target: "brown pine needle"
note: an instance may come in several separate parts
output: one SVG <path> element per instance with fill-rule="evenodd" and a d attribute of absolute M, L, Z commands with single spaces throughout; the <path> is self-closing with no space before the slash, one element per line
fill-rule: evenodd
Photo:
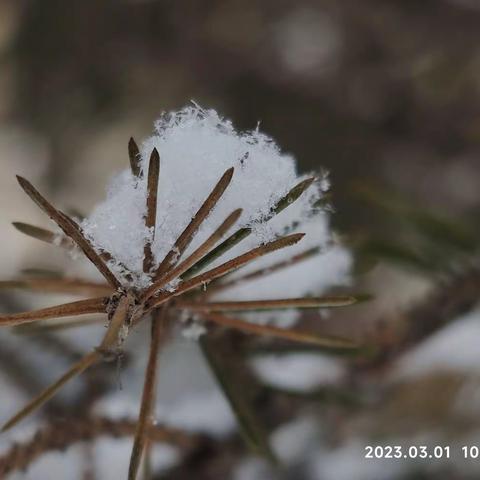
<path fill-rule="evenodd" d="M 253 249 L 248 252 L 222 264 L 204 273 L 182 282 L 174 292 L 168 292 L 158 296 L 159 297 L 150 296 L 151 304 L 147 306 L 147 310 L 151 309 L 164 303 L 171 298 L 177 296 L 222 276 L 262 256 L 277 250 L 296 244 L 304 237 L 305 233 L 298 233 L 285 236 Z"/>
<path fill-rule="evenodd" d="M 222 176 L 209 195 L 195 215 L 176 241 L 173 247 L 162 261 L 156 272 L 156 278 L 163 276 L 168 270 L 174 266 L 190 243 L 194 235 L 202 223 L 214 208 L 230 183 L 235 169 L 231 166 Z"/>
<path fill-rule="evenodd" d="M 78 301 L 32 311 L 0 316 L 0 326 L 10 326 L 19 325 L 45 319 L 56 318 L 96 313 L 106 313 L 105 301 L 109 299 L 102 297 L 85 300 Z"/>
<path fill-rule="evenodd" d="M 104 355 L 114 353 L 116 347 L 119 343 L 121 328 L 125 325 L 127 318 L 128 310 L 132 300 L 130 296 L 126 295 L 121 298 L 117 308 L 110 322 L 109 326 L 99 347 L 85 356 L 77 362 L 62 376 L 37 396 L 22 409 L 3 425 L 0 431 L 3 432 L 9 429 L 38 408 L 55 395 L 57 391 L 71 379 L 83 372 L 95 363 L 101 360 Z"/>
<path fill-rule="evenodd" d="M 158 360 L 158 353 L 166 332 L 164 309 L 153 311 L 152 319 L 151 339 L 148 362 L 146 370 L 141 405 L 129 467 L 128 480 L 136 480 L 141 461 L 148 438 L 148 433 L 152 425 L 153 421 L 155 395 Z"/>
<path fill-rule="evenodd" d="M 61 236 L 49 230 L 26 223 L 22 222 L 12 222 L 12 224 L 17 230 L 26 235 L 39 240 L 50 244 L 57 245 L 68 250 L 72 250 L 75 246 L 73 242 L 68 238 L 64 236 Z"/>
<path fill-rule="evenodd" d="M 33 277 L 24 279 L 9 281 L 0 281 L 0 290 L 5 289 L 18 289 L 42 292 L 48 292 L 78 295 L 109 295 L 113 293 L 113 288 L 106 284 L 90 282 L 71 278 Z"/>
<path fill-rule="evenodd" d="M 277 203 L 272 209 L 270 215 L 268 215 L 266 220 L 269 220 L 282 211 L 297 200 L 312 184 L 315 180 L 315 177 L 310 177 L 300 182 L 296 185 L 283 197 Z"/>
<path fill-rule="evenodd" d="M 250 235 L 252 233 L 252 229 L 248 227 L 242 227 L 231 235 L 214 249 L 206 255 L 190 268 L 183 276 L 184 279 L 190 278 L 202 270 L 208 265 L 221 256 Z M 302 194 L 306 190 L 311 186 L 315 179 L 314 177 L 302 181 L 296 185 L 283 197 L 279 200 L 266 217 L 259 219 L 263 222 L 267 222 L 290 205 L 294 203 Z"/>
<path fill-rule="evenodd" d="M 222 290 L 236 286 L 247 281 L 253 280 L 273 273 L 298 263 L 320 253 L 320 247 L 314 247 L 306 251 L 296 255 L 286 260 L 274 264 L 268 267 L 253 271 L 253 272 L 237 277 L 227 281 L 210 286 L 209 293 L 215 293 Z"/>
<path fill-rule="evenodd" d="M 101 318 L 87 318 L 74 320 L 46 322 L 45 323 L 20 325 L 14 329 L 15 334 L 26 335 L 32 335 L 66 330 L 93 325 L 105 323 L 105 317 Z"/>
<path fill-rule="evenodd" d="M 207 240 L 200 245 L 189 257 L 179 264 L 173 269 L 169 271 L 162 277 L 148 288 L 144 295 L 147 297 L 162 288 L 173 280 L 177 278 L 208 252 L 226 233 L 236 222 L 239 218 L 242 212 L 242 209 L 237 209 L 229 215 Z"/>
<path fill-rule="evenodd" d="M 64 277 L 61 271 L 57 270 L 41 268 L 32 267 L 30 268 L 25 268 L 20 270 L 20 274 L 24 275 L 24 278 L 39 278 L 60 279 Z"/>
<path fill-rule="evenodd" d="M 132 174 L 136 177 L 140 177 L 141 171 L 141 158 L 140 154 L 139 149 L 133 137 L 131 137 L 128 144 L 128 151 L 130 163 Z"/>
<path fill-rule="evenodd" d="M 116 289 L 120 288 L 121 284 L 116 278 L 102 259 L 96 252 L 93 247 L 83 234 L 79 226 L 70 218 L 55 208 L 34 188 L 32 184 L 22 177 L 17 176 L 17 180 L 22 188 L 33 201 L 61 228 L 64 233 L 74 241 L 109 283 Z"/>
<path fill-rule="evenodd" d="M 101 253 L 98 254 L 90 242 L 85 236 L 80 226 L 72 219 L 59 210 L 60 217 L 71 227 L 72 236 L 71 237 L 88 258 L 95 266 L 99 272 L 103 275 L 107 282 L 117 289 L 121 289 L 122 285 L 108 267 L 106 263 L 114 257 L 107 251 L 102 249 Z M 64 232 L 68 235 L 67 231 Z"/>
<path fill-rule="evenodd" d="M 0 431 L 3 432 L 7 431 L 54 396 L 57 391 L 71 379 L 83 372 L 92 365 L 101 359 L 101 353 L 94 351 L 85 356 L 76 363 L 62 376 L 37 396 L 4 424 Z"/>
<path fill-rule="evenodd" d="M 341 296 L 337 297 L 314 297 L 268 300 L 242 301 L 208 302 L 204 303 L 188 302 L 179 302 L 174 305 L 178 308 L 187 309 L 191 311 L 202 312 L 237 311 L 264 310 L 286 309 L 297 308 L 307 309 L 312 308 L 331 308 L 347 306 L 356 303 L 355 297 L 349 296 Z"/>
<path fill-rule="evenodd" d="M 210 313 L 204 316 L 206 320 L 228 328 L 236 329 L 251 334 L 275 337 L 297 342 L 308 343 L 328 348 L 355 348 L 359 347 L 356 343 L 350 340 L 331 336 L 322 336 L 307 332 L 295 330 L 278 328 L 273 326 L 256 324 L 246 321 L 232 318 L 216 313 Z"/>
<path fill-rule="evenodd" d="M 151 230 L 151 236 L 147 241 L 144 248 L 144 252 L 143 269 L 144 273 L 150 272 L 153 266 L 152 244 L 154 240 L 155 236 L 157 206 L 157 195 L 159 179 L 160 160 L 158 152 L 156 148 L 154 148 L 151 154 L 149 164 L 148 172 L 147 195 L 147 211 L 145 219 L 145 226 Z"/>
<path fill-rule="evenodd" d="M 128 325 L 129 321 L 128 317 L 130 309 L 134 301 L 132 293 L 129 293 L 121 298 L 115 311 L 102 341 L 100 345 L 96 350 L 104 354 L 109 355 L 116 351 L 120 345 L 121 341 L 120 337 L 122 329 Z"/>

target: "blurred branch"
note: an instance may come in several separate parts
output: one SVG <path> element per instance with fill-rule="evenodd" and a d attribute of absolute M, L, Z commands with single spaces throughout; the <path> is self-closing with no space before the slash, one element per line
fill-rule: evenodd
<path fill-rule="evenodd" d="M 446 281 L 439 283 L 434 291 L 419 303 L 395 318 L 378 321 L 378 329 L 372 342 L 379 347 L 374 356 L 358 362 L 362 369 L 385 368 L 403 353 L 419 343 L 449 323 L 455 320 L 460 316 L 469 312 L 477 305 L 480 299 L 480 269 L 472 268 Z"/>
<path fill-rule="evenodd" d="M 2 477 L 15 471 L 24 470 L 39 457 L 49 451 L 56 450 L 63 451 L 75 443 L 93 440 L 101 436 L 109 436 L 115 438 L 134 436 L 136 426 L 136 421 L 125 419 L 115 420 L 99 417 L 88 417 L 84 418 L 72 418 L 59 422 L 54 422 L 37 432 L 31 440 L 21 444 L 15 445 L 0 458 L 0 476 Z M 172 444 L 184 449 L 191 448 L 197 440 L 195 436 L 186 434 L 182 431 L 156 425 L 151 427 L 148 434 L 150 441 L 155 442 Z"/>

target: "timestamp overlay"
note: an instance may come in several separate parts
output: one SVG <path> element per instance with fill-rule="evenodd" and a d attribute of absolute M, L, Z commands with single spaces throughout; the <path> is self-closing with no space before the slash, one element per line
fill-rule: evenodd
<path fill-rule="evenodd" d="M 364 447 L 364 457 L 368 459 L 403 460 L 445 460 L 453 458 L 458 459 L 473 460 L 478 459 L 480 462 L 480 446 L 472 445 L 460 445 L 455 447 L 447 445 L 425 446 L 427 445 L 412 445 L 408 446 L 402 445 L 368 445 Z"/>

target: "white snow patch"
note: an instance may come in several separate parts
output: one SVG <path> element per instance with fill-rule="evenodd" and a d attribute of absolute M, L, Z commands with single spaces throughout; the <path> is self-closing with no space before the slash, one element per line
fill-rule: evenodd
<path fill-rule="evenodd" d="M 343 366 L 339 361 L 320 354 L 306 353 L 296 353 L 298 354 L 278 355 L 264 355 L 254 358 L 251 363 L 255 372 L 263 382 L 277 387 L 305 391 L 310 391 L 322 385 L 334 383 L 341 378 L 344 372 Z"/>
<path fill-rule="evenodd" d="M 288 464 L 301 461 L 305 458 L 312 449 L 318 436 L 318 424 L 315 418 L 309 416 L 305 416 L 294 420 L 277 428 L 271 436 L 271 440 L 272 448 L 283 463 Z"/>
<path fill-rule="evenodd" d="M 399 360 L 394 374 L 395 378 L 402 379 L 419 377 L 435 371 L 450 371 L 464 373 L 477 373 L 480 362 L 480 350 L 477 345 L 480 337 L 480 308 L 458 319 L 431 336 L 421 344 L 406 354 Z"/>

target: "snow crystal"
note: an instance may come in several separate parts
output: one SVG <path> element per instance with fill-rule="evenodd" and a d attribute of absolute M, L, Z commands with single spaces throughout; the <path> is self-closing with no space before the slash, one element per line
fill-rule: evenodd
<path fill-rule="evenodd" d="M 294 186 L 309 176 L 297 174 L 294 157 L 282 152 L 272 139 L 258 130 L 242 133 L 236 131 L 230 121 L 222 119 L 216 112 L 193 105 L 163 116 L 155 123 L 155 134 L 144 142 L 141 151 L 141 167 L 145 177 L 136 179 L 128 169 L 115 176 L 110 183 L 106 198 L 81 225 L 98 249 L 103 248 L 110 252 L 115 260 L 110 267 L 118 272 L 126 267 L 136 274 L 135 284 L 140 287 L 148 285 L 150 279 L 142 273 L 143 249 L 149 233 L 143 222 L 146 209 L 146 175 L 150 154 L 155 147 L 160 153 L 160 172 L 155 240 L 152 249 L 156 265 L 160 263 L 225 171 L 231 167 L 235 167 L 233 179 L 215 208 L 201 226 L 183 258 L 200 245 L 222 222 L 234 210 L 241 207 L 243 212 L 236 228 L 247 226 L 253 228 L 253 233 L 213 263 L 213 267 L 264 243 L 286 233 L 305 232 L 306 236 L 298 244 L 265 256 L 241 269 L 242 273 L 266 267 L 314 247 L 322 247 L 323 253 L 260 279 L 222 292 L 216 299 L 234 300 L 291 297 L 313 294 L 318 295 L 333 285 L 343 284 L 348 280 L 351 258 L 349 252 L 332 242 L 328 213 L 314 207 L 330 184 L 324 173 L 294 202 L 267 223 L 262 222 L 276 203 Z"/>

